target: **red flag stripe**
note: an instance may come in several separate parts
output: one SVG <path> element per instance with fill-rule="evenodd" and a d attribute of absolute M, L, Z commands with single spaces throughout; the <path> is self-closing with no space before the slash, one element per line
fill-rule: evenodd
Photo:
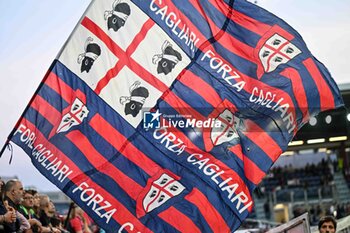
<path fill-rule="evenodd" d="M 153 75 L 149 72 L 143 67 L 138 63 L 134 61 L 131 57 L 129 59 L 127 56 L 122 59 L 126 59 L 128 63 L 127 64 L 128 67 L 136 74 L 145 81 L 163 93 L 168 90 L 168 86 L 167 86 Z"/>
<path fill-rule="evenodd" d="M 303 84 L 302 79 L 299 73 L 296 69 L 292 68 L 287 68 L 281 72 L 281 76 L 282 75 L 286 77 L 291 80 L 294 96 L 295 97 L 299 107 L 302 112 L 303 116 L 303 122 L 305 122 L 308 118 L 309 120 L 309 111 L 307 98 Z"/>
<path fill-rule="evenodd" d="M 250 17 L 241 12 L 234 10 L 233 14 L 231 18 L 234 22 L 257 34 L 261 36 L 263 36 L 267 31 L 271 29 L 271 26 L 267 24 L 265 24 Z M 212 1 L 214 0 L 209 0 Z"/>
<path fill-rule="evenodd" d="M 270 157 L 273 162 L 277 159 L 282 152 L 282 150 L 278 144 L 258 125 L 254 122 L 250 120 L 246 120 L 247 125 L 247 129 L 243 134 L 249 138 L 252 141 L 260 148 Z"/>
<path fill-rule="evenodd" d="M 134 38 L 132 42 L 128 47 L 126 51 L 126 55 L 127 54 L 131 56 L 134 52 L 139 44 L 144 40 L 146 36 L 148 31 L 155 25 L 155 23 L 150 17 L 143 25 L 140 31 Z"/>
<path fill-rule="evenodd" d="M 73 98 L 74 92 L 74 90 L 57 76 L 54 72 L 50 72 L 50 73 L 45 83 L 47 85 L 57 93 L 60 94 L 61 98 L 65 100 L 67 103 L 71 103 Z"/>
<path fill-rule="evenodd" d="M 81 24 L 83 26 L 88 30 L 94 34 L 101 40 L 104 42 L 107 47 L 115 56 L 119 58 L 119 55 L 123 54 L 126 52 L 110 38 L 108 34 L 107 34 L 93 21 L 86 16 L 85 16 L 82 21 Z"/>
<path fill-rule="evenodd" d="M 101 78 L 99 82 L 98 82 L 94 91 L 97 95 L 100 95 L 101 91 L 107 86 L 111 79 L 115 78 L 117 75 L 122 69 L 125 65 L 126 65 L 125 60 L 121 59 L 123 60 L 119 60 L 114 67 L 107 71 L 107 72 L 103 78 Z"/>
<path fill-rule="evenodd" d="M 252 55 L 253 53 L 254 55 L 254 48 L 253 48 L 248 45 L 243 43 L 232 36 L 228 33 L 223 33 L 219 40 L 222 45 L 226 48 L 230 45 L 230 51 L 234 53 L 243 58 L 254 63 L 256 63 L 256 61 Z M 206 14 L 201 8 L 202 8 L 199 4 L 199 2 L 194 0 L 189 0 L 192 4 L 202 16 L 206 19 L 209 24 L 213 34 L 219 33 L 221 30 Z M 228 10 L 226 14 L 227 16 L 228 12 Z"/>
<path fill-rule="evenodd" d="M 161 168 L 161 167 L 149 158 L 128 141 L 125 137 L 109 124 L 104 118 L 97 113 L 91 120 L 89 124 L 95 131 L 99 134 L 117 150 L 121 152 L 125 157 L 144 170 L 148 175 L 152 176 L 156 174 Z"/>
<path fill-rule="evenodd" d="M 226 48 L 230 45 L 230 51 L 243 58 L 254 63 L 256 63 L 256 61 L 252 55 L 253 53 L 254 55 L 254 48 L 251 47 L 246 44 L 243 43 L 228 33 L 224 33 L 219 40 L 222 45 Z M 199 4 L 199 2 L 195 0 L 190 0 L 191 3 L 197 10 L 202 16 L 202 17 L 206 19 L 209 24 L 213 34 L 215 34 L 221 31 L 221 30 L 206 14 L 201 8 L 202 8 Z"/>
<path fill-rule="evenodd" d="M 55 155 L 74 172 L 67 177 L 78 187 L 82 182 L 85 182 L 98 193 L 111 203 L 117 210 L 116 214 L 113 215 L 113 219 L 121 225 L 122 225 L 128 222 L 132 222 L 135 228 L 139 231 L 146 232 L 153 232 L 144 225 L 131 213 L 130 213 L 126 207 L 100 186 L 93 181 L 73 162 L 62 152 L 54 145 L 49 142 L 45 137 L 45 136 L 41 134 L 39 129 L 38 129 L 29 121 L 24 118 L 22 118 L 21 124 L 26 125 L 32 132 L 36 132 L 36 142 L 46 145 L 50 148 L 51 152 Z M 124 214 L 118 214 L 118 212 L 122 212 Z M 52 159 L 49 159 L 50 162 Z"/>
<path fill-rule="evenodd" d="M 237 145 L 230 147 L 229 150 L 233 152 L 241 161 L 244 161 L 244 156 L 245 156 L 242 152 L 242 148 L 240 144 L 237 144 Z"/>
<path fill-rule="evenodd" d="M 62 118 L 62 114 L 56 109 L 52 106 L 44 99 L 39 95 L 36 95 L 31 107 L 37 111 L 43 116 L 44 116 L 46 120 L 48 120 L 53 127 L 51 130 L 50 134 L 48 136 L 49 139 L 53 136 L 55 135 L 57 128 Z"/>
<path fill-rule="evenodd" d="M 132 179 L 126 175 L 124 173 L 114 166 L 98 152 L 90 142 L 87 137 L 78 130 L 70 131 L 66 136 L 85 156 L 86 158 L 96 170 L 107 175 L 117 183 L 132 199 L 136 200 L 139 195 L 143 189 L 143 187 L 137 183 Z"/>
<path fill-rule="evenodd" d="M 221 233 L 230 232 L 230 229 L 221 215 L 203 193 L 202 193 L 196 188 L 194 188 L 191 193 L 188 194 L 185 198 L 185 199 L 193 204 L 198 207 L 199 210 L 203 216 L 213 232 L 219 232 Z"/>
<path fill-rule="evenodd" d="M 42 115 L 45 116 L 46 120 L 48 120 L 52 126 L 56 126 L 62 117 L 61 113 L 56 109 L 52 106 L 44 99 L 39 95 L 36 95 L 31 107 L 37 111 Z"/>
<path fill-rule="evenodd" d="M 180 17 L 177 17 L 181 19 L 178 24 L 178 28 L 183 28 L 187 27 L 196 34 L 199 40 L 204 42 L 205 41 L 210 38 L 206 38 L 191 21 L 191 20 L 188 19 L 186 15 L 181 12 L 170 0 L 166 0 L 162 1 L 154 1 L 153 4 L 158 6 L 160 8 L 168 7 L 168 12 L 176 12 L 176 14 Z"/>
<path fill-rule="evenodd" d="M 131 54 L 128 54 L 121 48 L 97 25 L 93 21 L 86 17 L 82 20 L 81 24 L 95 35 L 106 44 L 106 45 L 113 54 L 121 60 L 125 62 L 127 66 L 141 78 L 148 83 L 154 87 L 164 93 L 168 88 L 167 86 L 139 64 L 131 57 Z"/>
<path fill-rule="evenodd" d="M 194 224 L 192 220 L 178 210 L 174 207 L 171 206 L 171 207 L 164 211 L 158 214 L 159 217 L 171 225 L 180 232 L 185 233 L 201 233 L 200 229 Z"/>
<path fill-rule="evenodd" d="M 210 104 L 214 107 L 218 106 L 222 101 L 216 90 L 203 80 L 189 70 L 186 70 L 186 72 L 179 80 L 182 84 L 188 87 L 202 97 Z"/>
<path fill-rule="evenodd" d="M 332 92 L 329 87 L 327 83 L 324 79 L 317 66 L 313 60 L 312 58 L 309 58 L 305 60 L 304 59 L 303 63 L 307 69 L 314 81 L 317 87 L 318 92 L 320 96 L 321 110 L 322 111 L 324 111 L 330 109 L 335 108 L 334 99 Z"/>
<path fill-rule="evenodd" d="M 182 115 L 192 116 L 188 118 L 194 118 L 198 120 L 203 120 L 203 121 L 207 118 L 202 115 L 202 114 L 198 112 L 189 105 L 183 100 L 174 93 L 171 91 L 168 92 L 164 94 L 161 98 L 168 103 L 171 107 L 177 111 Z"/>
<path fill-rule="evenodd" d="M 89 123 L 90 126 L 98 133 L 117 150 L 120 151 L 125 144 L 126 144 L 128 140 L 112 126 L 100 115 L 97 112 L 92 118 Z"/>
<path fill-rule="evenodd" d="M 256 185 L 258 185 L 265 176 L 267 174 L 261 170 L 253 161 L 248 158 L 249 157 L 244 156 L 243 158 L 244 168 L 244 172 L 246 177 L 252 182 Z"/>
<path fill-rule="evenodd" d="M 245 176 L 253 183 L 256 185 L 258 185 L 263 178 L 266 174 L 266 173 L 261 170 L 258 166 L 247 157 L 243 154 L 242 149 L 240 144 L 234 146 L 229 148 L 229 150 L 233 152 L 243 163 Z"/>
<path fill-rule="evenodd" d="M 231 20 L 245 28 L 261 36 L 263 36 L 271 27 L 270 25 L 266 24 L 263 23 L 255 19 L 248 16 L 241 12 L 234 9 L 233 8 L 233 13 L 231 17 Z M 230 9 L 231 8 L 227 6 L 229 5 L 223 1 L 211 0 L 209 0 L 210 3 L 221 12 L 227 16 Z"/>

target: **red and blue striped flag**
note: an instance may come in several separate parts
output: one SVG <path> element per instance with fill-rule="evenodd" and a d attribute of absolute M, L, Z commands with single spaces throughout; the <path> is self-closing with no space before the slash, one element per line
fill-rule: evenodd
<path fill-rule="evenodd" d="M 261 8 L 244 0 L 193 0 L 183 1 L 161 0 L 94 0 L 89 7 L 45 77 L 9 138 L 26 152 L 39 171 L 83 208 L 106 232 L 233 232 L 253 210 L 252 192 L 287 146 L 297 131 L 308 119 L 322 111 L 339 107 L 342 101 L 338 88 L 324 65 L 313 57 L 299 34 L 282 20 Z"/>

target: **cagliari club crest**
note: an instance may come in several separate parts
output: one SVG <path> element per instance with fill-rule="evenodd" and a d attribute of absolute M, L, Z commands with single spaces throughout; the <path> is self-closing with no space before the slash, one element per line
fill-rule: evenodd
<path fill-rule="evenodd" d="M 66 132 L 74 126 L 79 125 L 83 122 L 84 118 L 88 116 L 89 111 L 85 104 L 84 105 L 83 101 L 76 97 L 70 108 L 68 112 L 64 115 L 63 116 L 61 121 L 56 131 L 56 133 Z"/>
<path fill-rule="evenodd" d="M 220 122 L 220 127 L 216 127 L 212 128 L 211 133 L 211 140 L 214 146 L 220 145 L 221 144 L 225 142 L 228 142 L 236 138 L 239 138 L 238 134 L 235 128 L 239 125 L 240 119 L 233 114 L 232 112 L 227 109 L 226 109 L 214 120 Z"/>
<path fill-rule="evenodd" d="M 280 64 L 285 64 L 302 52 L 293 44 L 288 40 L 278 34 L 275 34 L 269 38 L 261 48 L 259 52 L 259 58 L 264 68 L 264 71 L 267 73 L 274 71 Z"/>
<path fill-rule="evenodd" d="M 115 0 L 112 6 L 112 10 L 106 10 L 104 14 L 105 21 L 106 19 L 107 21 L 107 26 L 109 30 L 111 29 L 117 32 L 120 28 L 124 26 L 127 20 L 131 13 L 131 11 L 130 7 L 126 2 L 122 2 L 122 0 Z"/>
<path fill-rule="evenodd" d="M 145 191 L 147 192 L 140 201 L 137 212 L 138 217 L 141 217 L 155 209 L 161 206 L 172 198 L 182 193 L 186 188 L 178 181 L 178 177 L 173 177 L 166 173 L 162 173 L 157 179 L 153 180 L 153 182 L 149 182 L 146 188 L 149 188 Z"/>
<path fill-rule="evenodd" d="M 210 151 L 215 147 L 220 145 L 226 142 L 234 143 L 234 140 L 238 140 L 239 136 L 237 132 L 237 128 L 240 128 L 242 124 L 243 124 L 241 119 L 234 115 L 230 110 L 226 109 L 225 110 L 218 114 L 216 118 L 214 119 L 215 123 L 213 124 L 214 126 L 208 131 L 204 131 L 203 138 L 204 136 L 205 147 L 206 151 Z"/>

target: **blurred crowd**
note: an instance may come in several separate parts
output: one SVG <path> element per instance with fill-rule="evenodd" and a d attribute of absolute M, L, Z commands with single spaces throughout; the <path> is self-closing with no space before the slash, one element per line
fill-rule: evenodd
<path fill-rule="evenodd" d="M 271 187 L 274 189 L 278 187 L 284 187 L 293 185 L 297 185 L 302 186 L 306 188 L 313 185 L 320 186 L 327 186 L 333 183 L 334 176 L 334 172 L 338 170 L 336 163 L 332 163 L 331 161 L 323 159 L 320 163 L 316 164 L 308 164 L 304 167 L 299 168 L 295 168 L 291 165 L 283 167 L 276 167 L 270 170 L 268 178 L 279 181 Z M 316 178 L 314 179 L 307 179 L 309 178 Z"/>
<path fill-rule="evenodd" d="M 310 213 L 309 214 L 311 225 L 316 225 L 321 217 L 328 215 L 333 216 L 337 219 L 350 215 L 350 202 L 345 203 L 334 201 L 334 195 L 336 194 L 334 177 L 336 172 L 342 172 L 343 170 L 338 164 L 338 160 L 330 160 L 322 159 L 319 163 L 307 164 L 303 167 L 294 167 L 291 165 L 276 167 L 272 168 L 259 187 L 256 193 L 257 197 L 264 201 L 263 207 L 266 219 L 273 219 L 273 213 L 272 209 L 275 203 L 292 203 L 291 207 L 292 219 L 299 216 L 306 212 Z M 306 197 L 308 201 L 305 203 Z M 319 201 L 321 197 L 322 202 Z"/>
<path fill-rule="evenodd" d="M 332 203 L 324 203 L 320 204 L 302 205 L 298 205 L 294 206 L 293 211 L 293 218 L 297 217 L 307 212 L 309 213 L 309 220 L 311 225 L 317 225 L 317 224 L 322 217 L 327 216 L 332 216 L 336 219 L 340 219 L 342 218 L 350 215 L 350 202 L 346 203 L 340 203 L 334 202 Z"/>
<path fill-rule="evenodd" d="M 0 233 L 38 233 L 64 233 L 68 232 L 73 233 L 100 233 L 104 232 L 103 230 L 98 228 L 82 209 L 73 203 L 67 216 L 62 216 L 57 213 L 54 204 L 47 195 L 38 192 L 32 189 L 26 190 L 24 189 L 21 181 L 17 180 L 10 180 L 5 183 L 0 179 L 0 192 L 1 196 L 0 201 Z"/>

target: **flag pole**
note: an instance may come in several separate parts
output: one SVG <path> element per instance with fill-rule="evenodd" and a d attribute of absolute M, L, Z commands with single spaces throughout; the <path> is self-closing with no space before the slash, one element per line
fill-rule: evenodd
<path fill-rule="evenodd" d="M 72 203 L 71 201 L 69 209 L 67 215 L 67 216 L 64 223 L 64 229 L 67 229 L 69 221 L 69 218 L 72 210 L 75 204 L 72 200 Z"/>
<path fill-rule="evenodd" d="M 91 0 L 91 1 L 78 22 L 60 50 L 52 63 L 49 68 L 41 82 L 31 98 L 28 104 L 15 125 L 15 126 L 8 136 L 5 143 L 0 151 L 0 158 L 1 158 L 8 144 L 9 145 L 10 144 L 10 140 L 14 134 L 25 114 L 31 105 L 39 91 L 42 87 L 47 79 L 58 59 L 61 55 L 66 46 L 70 40 L 72 36 L 79 26 L 85 16 L 87 12 L 91 7 L 95 0 Z"/>
<path fill-rule="evenodd" d="M 10 140 L 8 139 L 6 139 L 6 141 L 1 150 L 0 151 L 0 158 L 1 158 L 3 153 L 4 153 L 6 146 L 9 144 Z"/>

